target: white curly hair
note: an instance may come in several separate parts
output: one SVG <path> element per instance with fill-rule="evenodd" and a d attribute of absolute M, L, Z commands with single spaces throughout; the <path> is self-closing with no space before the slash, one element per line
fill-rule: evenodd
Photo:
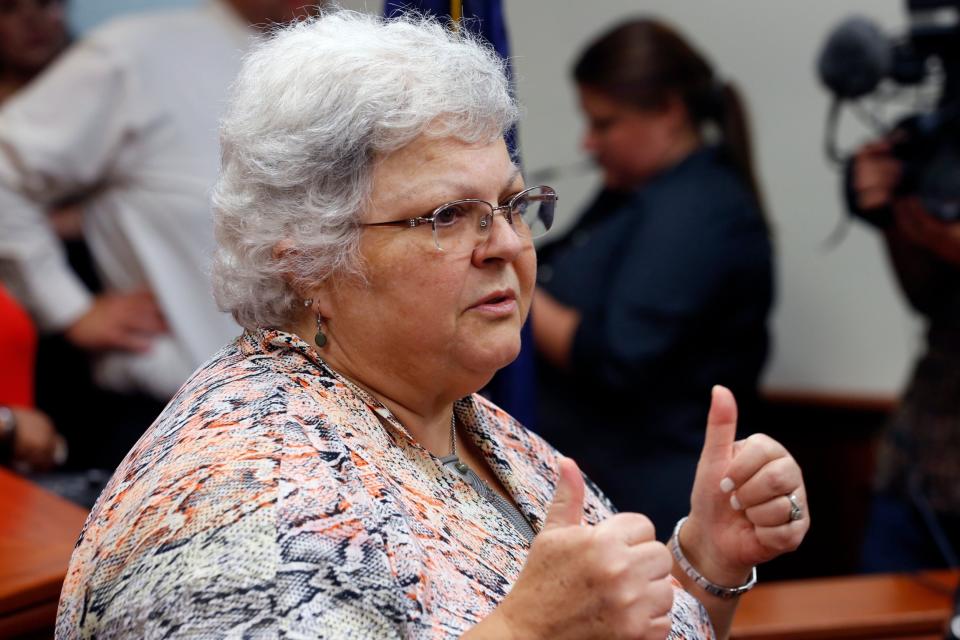
<path fill-rule="evenodd" d="M 470 143 L 496 140 L 516 122 L 520 111 L 508 85 L 504 63 L 495 52 L 464 29 L 456 30 L 429 17 L 413 14 L 391 19 L 334 8 L 314 18 L 277 29 L 246 56 L 221 127 L 222 168 L 213 196 L 216 249 L 212 273 L 214 293 L 219 306 L 246 328 L 286 326 L 302 309 L 299 292 L 330 278 L 363 274 L 358 251 L 359 217 L 370 196 L 373 169 L 377 160 L 422 136 L 452 136 Z"/>

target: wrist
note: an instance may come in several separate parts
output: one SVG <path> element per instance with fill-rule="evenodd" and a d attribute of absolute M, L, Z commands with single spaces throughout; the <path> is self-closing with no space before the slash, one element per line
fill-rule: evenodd
<path fill-rule="evenodd" d="M 696 523 L 687 518 L 683 518 L 678 522 L 670 541 L 670 546 L 675 562 L 683 574 L 709 594 L 722 598 L 731 598 L 751 589 L 756 581 L 755 567 L 726 562 L 718 553 L 712 553 Z"/>
<path fill-rule="evenodd" d="M 461 637 L 461 640 L 516 640 L 520 638 L 532 638 L 537 636 L 519 632 L 516 625 L 502 604 L 482 620 Z"/>

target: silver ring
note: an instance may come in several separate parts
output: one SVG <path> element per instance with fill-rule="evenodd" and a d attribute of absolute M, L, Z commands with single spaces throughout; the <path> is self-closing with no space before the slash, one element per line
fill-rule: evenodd
<path fill-rule="evenodd" d="M 801 520 L 803 516 L 803 511 L 795 494 L 791 493 L 786 496 L 789 501 L 791 506 L 789 517 L 790 522 Z"/>

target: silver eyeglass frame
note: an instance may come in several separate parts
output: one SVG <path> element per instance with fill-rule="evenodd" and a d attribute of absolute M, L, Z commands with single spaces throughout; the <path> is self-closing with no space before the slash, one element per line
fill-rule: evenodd
<path fill-rule="evenodd" d="M 425 224 L 431 224 L 434 244 L 438 251 L 446 251 L 440 244 L 436 221 L 437 215 L 443 210 L 451 206 L 462 204 L 482 204 L 490 209 L 490 213 L 480 218 L 478 231 L 482 234 L 492 225 L 493 218 L 497 215 L 501 215 L 518 237 L 522 237 L 514 224 L 512 211 L 515 203 L 518 199 L 536 190 L 546 190 L 548 194 L 552 195 L 554 206 L 558 199 L 555 189 L 545 185 L 537 185 L 525 189 L 513 195 L 507 203 L 495 207 L 485 200 L 470 198 L 456 200 L 445 203 L 437 207 L 428 215 L 389 221 L 370 223 L 361 223 L 360 226 L 368 227 L 391 226 L 402 226 L 412 228 Z M 553 220 L 551 216 L 550 224 L 543 233 L 528 236 L 530 240 L 541 237 L 552 228 Z"/>

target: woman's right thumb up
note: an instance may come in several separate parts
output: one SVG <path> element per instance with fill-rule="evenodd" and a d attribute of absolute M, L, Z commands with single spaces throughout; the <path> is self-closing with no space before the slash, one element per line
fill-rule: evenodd
<path fill-rule="evenodd" d="M 584 479 L 577 465 L 572 459 L 560 456 L 559 461 L 558 479 L 552 503 L 543 526 L 543 530 L 581 524 L 583 517 L 583 507 L 585 491 Z"/>

